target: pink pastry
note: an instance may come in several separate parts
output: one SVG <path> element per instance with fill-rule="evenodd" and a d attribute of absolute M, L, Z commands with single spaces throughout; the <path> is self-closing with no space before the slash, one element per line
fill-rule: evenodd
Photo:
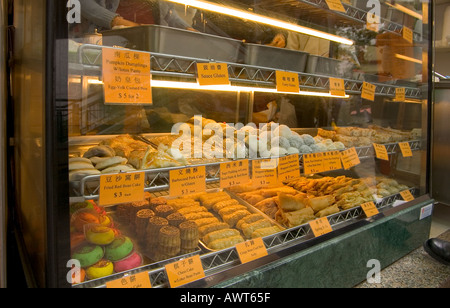
<path fill-rule="evenodd" d="M 136 252 L 132 252 L 130 255 L 123 259 L 118 261 L 114 262 L 114 269 L 116 273 L 121 272 L 129 270 L 138 267 L 142 265 L 142 258 L 140 254 Z"/>

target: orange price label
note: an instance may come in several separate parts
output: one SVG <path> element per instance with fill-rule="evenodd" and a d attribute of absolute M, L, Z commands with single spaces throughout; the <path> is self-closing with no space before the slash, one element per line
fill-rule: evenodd
<path fill-rule="evenodd" d="M 303 157 L 304 173 L 307 174 L 312 174 L 319 173 L 324 171 L 324 159 L 323 153 L 314 153 L 310 154 L 304 154 Z"/>
<path fill-rule="evenodd" d="M 380 28 L 380 16 L 377 15 L 373 13 L 368 12 L 366 16 L 366 28 L 369 30 L 376 32 L 378 32 Z"/>
<path fill-rule="evenodd" d="M 128 202 L 136 202 L 144 200 L 145 176 L 145 172 L 140 172 L 136 173 L 123 173 L 102 175 L 100 178 L 99 201 L 99 205 L 103 206 Z"/>
<path fill-rule="evenodd" d="M 402 31 L 402 35 L 405 40 L 412 44 L 413 42 L 413 31 L 409 28 L 405 26 L 404 26 Z"/>
<path fill-rule="evenodd" d="M 406 190 L 401 192 L 400 193 L 401 197 L 402 195 L 403 200 L 408 202 L 411 201 L 415 199 L 410 190 Z"/>
<path fill-rule="evenodd" d="M 269 254 L 268 253 L 262 238 L 257 238 L 244 242 L 240 243 L 235 246 L 240 259 L 243 264 L 260 258 L 265 256 Z"/>
<path fill-rule="evenodd" d="M 204 269 L 203 269 L 200 257 L 201 256 L 197 255 L 192 257 L 185 259 L 166 265 L 165 268 L 171 288 L 175 288 L 179 286 L 184 285 L 205 277 Z"/>
<path fill-rule="evenodd" d="M 105 100 L 105 104 L 152 104 L 151 76 L 150 65 L 150 53 L 146 52 L 140 52 L 129 50 L 124 50 L 108 48 L 102 48 L 102 69 L 104 88 Z"/>
<path fill-rule="evenodd" d="M 285 157 L 280 157 L 278 163 L 278 178 L 280 182 L 283 182 L 295 179 L 300 177 L 299 155 L 297 154 L 293 154 L 295 155 L 283 156 Z"/>
<path fill-rule="evenodd" d="M 300 92 L 300 88 L 299 77 L 297 73 L 286 72 L 282 71 L 276 71 L 276 75 L 277 91 L 280 92 L 298 93 Z"/>
<path fill-rule="evenodd" d="M 379 214 L 379 212 L 377 208 L 374 203 L 375 202 L 369 202 L 361 204 L 361 208 L 362 208 L 367 217 L 371 217 L 375 215 Z"/>
<path fill-rule="evenodd" d="M 173 170 L 170 171 L 170 179 L 169 196 L 180 196 L 192 194 L 206 191 L 206 170 L 205 166 L 198 166 L 200 167 L 195 167 Z"/>
<path fill-rule="evenodd" d="M 327 152 L 323 152 L 323 172 L 337 170 L 342 169 L 341 156 L 339 151 L 331 151 Z"/>
<path fill-rule="evenodd" d="M 330 10 L 339 11 L 339 12 L 343 12 L 345 13 L 346 11 L 340 0 L 326 0 L 327 5 Z"/>
<path fill-rule="evenodd" d="M 385 145 L 379 144 L 377 144 L 373 143 L 373 145 L 375 152 L 377 158 L 379 159 L 388 161 L 389 159 L 388 153 L 386 148 Z"/>
<path fill-rule="evenodd" d="M 410 145 L 408 142 L 400 142 L 398 144 L 402 153 L 403 157 L 412 157 L 413 155 Z"/>
<path fill-rule="evenodd" d="M 333 231 L 331 226 L 326 216 L 321 218 L 308 222 L 313 232 L 315 237 L 319 237 L 320 236 L 328 233 Z"/>
<path fill-rule="evenodd" d="M 346 168 L 347 170 L 355 166 L 360 164 L 360 160 L 355 148 L 356 147 L 351 147 L 353 148 L 347 149 L 345 150 L 340 153 L 341 157 L 341 160 L 345 170 Z"/>
<path fill-rule="evenodd" d="M 365 82 L 363 82 L 361 97 L 368 100 L 373 101 L 375 100 L 375 94 L 376 86 L 372 84 Z"/>
<path fill-rule="evenodd" d="M 345 83 L 343 79 L 337 78 L 329 78 L 330 86 L 330 93 L 331 95 L 340 96 L 344 96 L 346 95 L 345 90 Z"/>
<path fill-rule="evenodd" d="M 137 273 L 139 274 L 130 275 L 108 282 L 106 282 L 106 287 L 109 288 L 152 288 L 150 278 L 148 272 Z"/>
<path fill-rule="evenodd" d="M 405 88 L 396 88 L 395 91 L 395 98 L 394 100 L 398 102 L 401 102 L 405 101 L 406 96 L 405 95 Z"/>
<path fill-rule="evenodd" d="M 237 185 L 244 184 L 250 182 L 249 171 L 249 160 L 242 160 L 238 161 L 228 162 L 220 164 L 220 188 L 226 188 Z"/>
<path fill-rule="evenodd" d="M 227 63 L 198 63 L 197 66 L 198 77 L 198 81 L 199 85 L 203 86 L 208 85 L 229 85 L 230 83 Z"/>
<path fill-rule="evenodd" d="M 253 186 L 270 186 L 278 184 L 277 169 L 277 159 L 266 159 L 264 160 L 254 160 L 252 163 L 252 180 Z"/>

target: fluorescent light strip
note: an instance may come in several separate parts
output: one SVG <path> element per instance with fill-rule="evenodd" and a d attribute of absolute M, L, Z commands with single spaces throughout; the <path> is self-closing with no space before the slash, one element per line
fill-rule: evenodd
<path fill-rule="evenodd" d="M 424 63 L 421 60 L 414 58 L 399 54 L 395 54 L 395 56 L 396 58 L 412 62 L 420 64 Z"/>
<path fill-rule="evenodd" d="M 348 45 L 354 45 L 353 41 L 349 39 L 324 32 L 301 26 L 285 22 L 275 19 L 252 13 L 228 7 L 216 4 L 195 0 L 168 0 L 168 1 L 205 10 L 219 13 L 227 15 L 257 22 L 288 30 L 305 34 Z"/>
<path fill-rule="evenodd" d="M 387 2 L 386 3 L 387 5 L 392 7 L 406 14 L 416 18 L 420 20 L 424 19 L 422 18 L 424 17 L 420 14 L 404 6 L 397 3 L 396 2 L 393 6 L 391 3 Z"/>
<path fill-rule="evenodd" d="M 300 91 L 296 93 L 288 92 L 280 92 L 275 89 L 265 88 L 250 87 L 238 86 L 225 85 L 209 86 L 201 86 L 197 83 L 187 82 L 179 82 L 156 80 L 151 80 L 151 87 L 162 88 L 170 88 L 181 89 L 200 90 L 217 91 L 232 92 L 236 92 L 240 91 L 245 92 L 253 92 L 272 93 L 287 94 L 309 96 L 315 96 L 335 98 L 349 98 L 349 95 L 341 96 L 332 95 L 329 93 L 320 92 L 304 91 Z"/>

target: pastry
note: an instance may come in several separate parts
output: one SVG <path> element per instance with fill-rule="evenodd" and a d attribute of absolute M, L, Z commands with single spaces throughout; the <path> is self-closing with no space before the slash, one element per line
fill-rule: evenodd
<path fill-rule="evenodd" d="M 226 215 L 223 216 L 223 218 L 224 222 L 231 226 L 229 227 L 234 227 L 239 220 L 251 214 L 248 210 L 244 209 L 245 210 L 238 210 L 230 214 Z"/>
<path fill-rule="evenodd" d="M 84 231 L 84 226 L 88 224 L 99 224 L 99 216 L 95 210 L 91 209 L 81 209 L 83 210 L 79 210 L 72 215 L 71 220 L 71 224 L 76 230 L 81 232 Z"/>
<path fill-rule="evenodd" d="M 220 250 L 228 248 L 233 246 L 244 241 L 243 237 L 239 235 L 233 237 L 221 239 L 216 240 L 210 243 L 208 247 L 214 250 Z"/>
<path fill-rule="evenodd" d="M 74 170 L 69 172 L 69 181 L 74 182 L 80 181 L 82 179 L 87 176 L 94 175 L 98 175 L 102 173 L 98 170 L 94 168 L 92 169 L 82 169 Z"/>
<path fill-rule="evenodd" d="M 99 225 L 95 225 L 87 228 L 85 232 L 85 234 L 87 241 L 93 244 L 102 245 L 107 245 L 111 243 L 115 238 L 115 234 L 113 229 L 111 228 Z"/>
<path fill-rule="evenodd" d="M 251 214 L 246 216 L 237 222 L 236 227 L 236 228 L 241 229 L 242 229 L 242 224 L 246 223 L 249 224 L 259 220 L 264 219 L 263 215 L 259 214 L 255 213 L 257 214 Z"/>
<path fill-rule="evenodd" d="M 96 169 L 90 161 L 88 162 L 80 161 L 76 161 L 74 162 L 70 162 L 68 167 L 69 169 L 69 171 L 71 171 L 83 169 Z"/>
<path fill-rule="evenodd" d="M 213 207 L 212 207 L 215 212 L 219 212 L 222 208 L 233 205 L 236 205 L 240 203 L 238 201 L 234 199 L 230 199 L 230 200 L 221 201 L 214 204 Z"/>
<path fill-rule="evenodd" d="M 99 224 L 103 226 L 110 227 L 113 225 L 112 219 L 107 215 L 100 215 L 99 218 Z"/>
<path fill-rule="evenodd" d="M 117 261 L 124 258 L 129 255 L 132 251 L 134 246 L 130 238 L 125 236 L 120 236 L 116 238 L 115 237 L 114 241 L 105 247 L 105 258 L 112 261 Z"/>
<path fill-rule="evenodd" d="M 114 271 L 117 273 L 130 270 L 134 268 L 141 266 L 143 262 L 142 258 L 140 254 L 136 252 L 134 252 L 130 254 L 125 258 L 121 260 L 116 261 L 113 263 L 114 267 Z"/>
<path fill-rule="evenodd" d="M 121 222 L 121 223 L 128 224 L 131 222 L 131 209 L 132 211 L 131 203 L 124 203 L 122 204 L 118 204 L 116 207 L 116 211 L 115 213 L 117 220 Z"/>
<path fill-rule="evenodd" d="M 186 214 L 183 216 L 185 216 L 187 220 L 196 220 L 204 218 L 213 218 L 214 216 L 215 215 L 208 211 L 204 211 L 206 212 L 198 212 Z"/>
<path fill-rule="evenodd" d="M 208 211 L 206 207 L 202 206 L 192 206 L 188 207 L 185 207 L 178 210 L 178 212 L 179 212 L 184 215 L 189 214 L 202 212 L 206 212 Z"/>
<path fill-rule="evenodd" d="M 149 204 L 147 200 L 143 200 L 145 201 L 141 201 L 133 202 L 131 204 L 130 213 L 131 223 L 134 224 L 136 220 L 136 218 L 135 220 L 138 211 L 145 209 L 149 209 Z"/>
<path fill-rule="evenodd" d="M 339 212 L 340 210 L 338 206 L 337 205 L 333 205 L 321 210 L 314 215 L 318 218 L 319 218 L 334 214 Z"/>
<path fill-rule="evenodd" d="M 256 230 L 251 234 L 251 238 L 260 238 L 277 233 L 283 230 L 279 227 L 277 226 L 273 226 L 271 227 L 260 228 Z"/>
<path fill-rule="evenodd" d="M 100 146 L 95 146 L 91 148 L 86 152 L 85 152 L 83 156 L 84 158 L 97 157 L 112 157 L 116 155 L 115 151 L 110 147 L 106 145 L 98 145 Z"/>
<path fill-rule="evenodd" d="M 251 223 L 243 223 L 241 227 L 242 227 L 242 231 L 245 237 L 247 238 L 251 238 L 252 233 L 256 230 L 262 228 L 269 227 L 273 226 L 272 225 L 270 221 L 266 219 L 262 219 Z"/>
<path fill-rule="evenodd" d="M 124 165 L 120 164 L 121 165 L 116 165 L 102 170 L 101 173 L 103 174 L 107 174 L 125 172 L 133 171 L 137 170 L 128 165 Z"/>
<path fill-rule="evenodd" d="M 108 260 L 100 260 L 100 261 L 86 269 L 86 274 L 89 279 L 96 279 L 108 276 L 113 274 L 114 270 L 114 267 L 112 262 Z"/>
<path fill-rule="evenodd" d="M 214 231 L 209 233 L 202 238 L 203 242 L 207 244 L 207 245 L 213 241 L 217 240 L 231 237 L 235 236 L 240 235 L 240 232 L 238 230 L 234 229 L 224 229 L 222 230 Z"/>
<path fill-rule="evenodd" d="M 71 163 L 82 162 L 89 164 L 92 164 L 92 161 L 90 159 L 81 157 L 71 157 L 73 158 L 69 158 L 69 166 Z"/>
<path fill-rule="evenodd" d="M 199 227 L 199 235 L 202 237 L 207 234 L 214 231 L 226 229 L 230 227 L 228 224 L 221 222 L 217 221 L 209 224 L 204 225 Z"/>
<path fill-rule="evenodd" d="M 179 226 L 180 232 L 180 238 L 183 240 L 192 240 L 197 239 L 198 241 L 199 235 L 199 231 L 198 227 L 196 223 L 192 221 L 184 221 L 186 222 L 182 222 Z"/>
<path fill-rule="evenodd" d="M 127 163 L 127 159 L 119 156 L 115 156 L 102 161 L 96 164 L 95 167 L 96 169 L 101 170 L 114 166 L 119 165 L 124 165 Z"/>
<path fill-rule="evenodd" d="M 304 194 L 300 194 L 294 195 L 283 193 L 278 193 L 278 204 L 280 209 L 284 211 L 294 211 L 302 209 L 306 207 L 307 205 L 308 200 Z"/>
<path fill-rule="evenodd" d="M 205 225 L 211 224 L 214 223 L 219 222 L 219 219 L 215 217 L 210 217 L 212 218 L 205 218 L 194 220 L 194 221 L 197 225 L 199 228 Z"/>
<path fill-rule="evenodd" d="M 161 217 L 165 218 L 176 211 L 175 210 L 172 206 L 165 204 L 167 205 L 160 205 L 155 208 L 155 210 L 154 210 L 156 215 Z"/>
<path fill-rule="evenodd" d="M 169 225 L 176 227 L 180 227 L 179 226 L 182 222 L 186 221 L 186 217 L 182 214 L 178 212 L 176 212 L 167 216 L 167 219 L 169 223 Z"/>
<path fill-rule="evenodd" d="M 93 203 L 89 201 L 85 201 L 81 202 L 78 202 L 70 204 L 70 214 L 72 214 L 79 210 L 84 209 L 94 209 Z"/>
<path fill-rule="evenodd" d="M 83 267 L 88 267 L 96 263 L 102 259 L 104 255 L 104 251 L 103 247 L 96 245 L 86 244 L 79 247 L 73 252 L 72 257 L 72 258 L 77 260 L 80 262 L 80 266 Z"/>
<path fill-rule="evenodd" d="M 157 197 L 155 198 L 151 198 L 150 201 L 150 209 L 154 211 L 155 211 L 156 207 L 160 205 L 164 205 L 168 204 L 166 199 L 162 197 Z"/>
<path fill-rule="evenodd" d="M 149 219 L 155 216 L 155 214 L 152 210 L 148 209 L 143 209 L 141 210 L 140 210 L 136 213 L 135 226 L 136 233 L 139 239 L 141 239 L 145 237 L 146 231 L 148 225 Z"/>
<path fill-rule="evenodd" d="M 167 226 L 168 226 L 169 223 L 168 223 L 167 219 L 161 217 L 155 216 L 149 220 L 146 232 L 146 241 L 147 245 L 151 246 L 157 243 L 158 243 L 159 232 L 162 227 Z"/>
<path fill-rule="evenodd" d="M 233 213 L 240 210 L 247 210 L 247 207 L 243 205 L 237 204 L 238 205 L 234 205 L 222 208 L 218 213 L 222 218 L 225 216 Z"/>
<path fill-rule="evenodd" d="M 164 246 L 171 246 L 169 247 L 176 246 L 180 246 L 181 242 L 180 231 L 181 230 L 176 227 L 167 225 L 161 228 L 159 234 L 158 240 L 158 244 Z"/>
<path fill-rule="evenodd" d="M 327 196 L 323 196 L 314 198 L 310 198 L 308 199 L 309 203 L 309 205 L 314 211 L 316 213 L 332 205 L 335 201 L 335 197 L 334 197 L 330 195 L 325 195 Z"/>

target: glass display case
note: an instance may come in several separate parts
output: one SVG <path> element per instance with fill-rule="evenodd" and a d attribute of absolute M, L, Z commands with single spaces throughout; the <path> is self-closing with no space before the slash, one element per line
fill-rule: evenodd
<path fill-rule="evenodd" d="M 433 201 L 428 195 L 430 79 L 429 70 L 431 4 L 427 2 L 290 0 L 220 1 L 111 1 L 104 7 L 97 1 L 23 1 L 16 4 L 16 123 L 17 196 L 24 246 L 34 261 L 29 272 L 35 275 L 36 285 L 66 287 L 115 287 L 117 282 L 135 275 L 153 287 L 300 286 L 331 285 L 352 286 L 366 278 L 368 260 L 377 259 L 385 266 L 419 246 L 428 235 L 430 219 L 426 213 Z M 335 267 L 322 266 L 333 275 L 311 271 L 315 254 L 337 258 L 324 261 L 340 263 Z M 39 26 L 31 28 L 25 21 L 30 13 Z M 362 265 L 356 270 L 349 262 Z"/>

